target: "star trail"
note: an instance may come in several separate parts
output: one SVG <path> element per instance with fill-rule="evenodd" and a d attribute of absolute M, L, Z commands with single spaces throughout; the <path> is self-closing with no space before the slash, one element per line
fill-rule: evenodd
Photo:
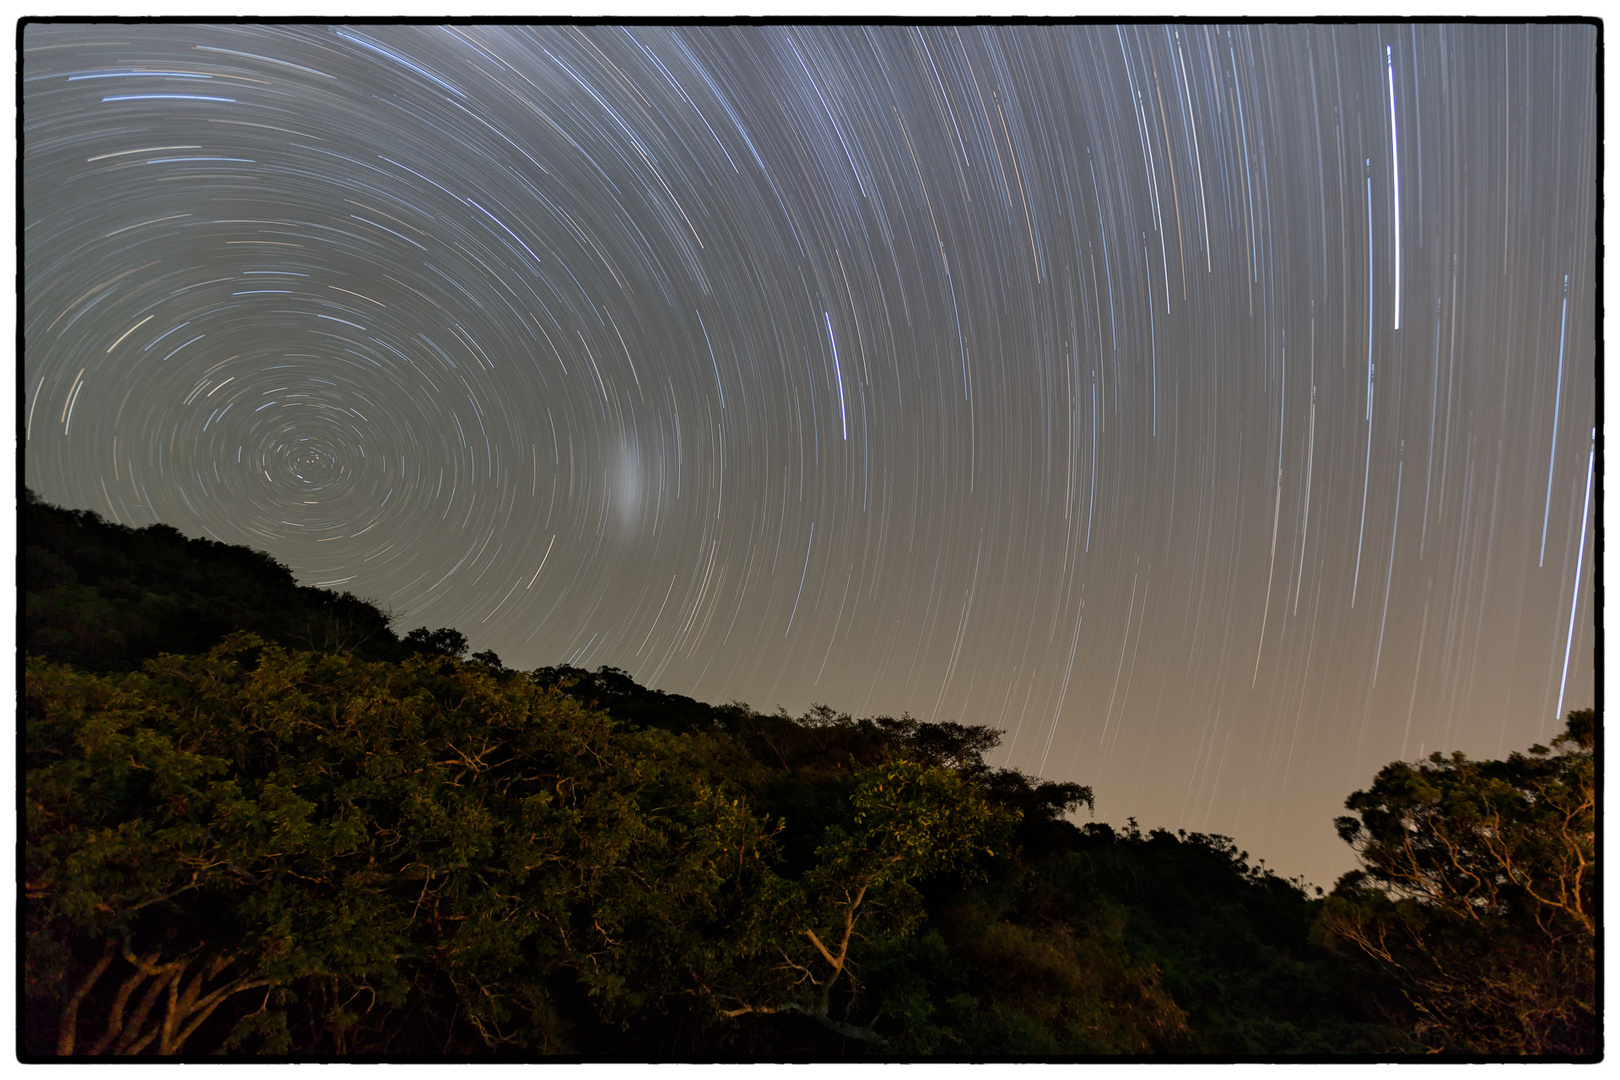
<path fill-rule="evenodd" d="M 1006 729 L 993 762 L 1095 786 L 1098 819 L 1225 833 L 1281 871 L 1327 885 L 1352 862 L 1331 828 L 1343 799 L 1387 761 L 1454 749 L 1495 757 L 1557 733 L 1562 712 L 1594 703 L 1596 28 L 1594 24 L 649 25 L 33 23 L 21 46 L 24 481 L 48 501 L 269 551 L 304 583 L 353 592 L 393 611 L 399 628 L 453 626 L 513 667 L 616 665 L 647 685 L 712 701 L 965 721 Z"/>

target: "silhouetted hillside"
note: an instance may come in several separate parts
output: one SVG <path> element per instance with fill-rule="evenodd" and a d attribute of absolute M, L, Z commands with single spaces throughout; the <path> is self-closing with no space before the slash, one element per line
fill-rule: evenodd
<path fill-rule="evenodd" d="M 27 653 L 99 671 L 129 670 L 161 652 L 194 653 L 206 651 L 228 633 L 245 629 L 286 647 L 325 651 L 346 649 L 373 659 L 399 659 L 408 654 L 390 628 L 390 617 L 372 604 L 348 594 L 297 585 L 289 569 L 253 548 L 187 537 L 168 525 L 156 524 L 138 529 L 107 522 L 91 510 L 71 511 L 41 501 L 25 489 L 20 534 L 23 559 L 24 644 Z"/>

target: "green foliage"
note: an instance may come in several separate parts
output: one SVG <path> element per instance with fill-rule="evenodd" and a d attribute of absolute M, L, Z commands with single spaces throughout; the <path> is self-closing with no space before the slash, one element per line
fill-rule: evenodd
<path fill-rule="evenodd" d="M 596 672 L 565 665 L 539 668 L 529 674 L 537 686 L 557 690 L 589 707 L 609 712 L 619 723 L 632 727 L 657 727 L 678 733 L 717 731 L 724 726 L 720 718 L 741 709 L 737 707 L 717 708 L 682 695 L 670 694 L 642 687 L 621 669 L 603 666 Z"/>
<path fill-rule="evenodd" d="M 1566 730 L 1550 748 L 1538 745 L 1501 761 L 1472 761 L 1460 752 L 1415 763 L 1395 762 L 1380 771 L 1370 789 L 1352 794 L 1345 806 L 1356 813 L 1337 820 L 1339 835 L 1355 849 L 1363 868 L 1341 878 L 1322 918 L 1323 931 L 1379 960 L 1400 980 L 1415 1040 L 1426 1049 L 1453 1053 L 1590 1055 L 1597 1051 L 1595 918 L 1595 712 L 1571 712 Z"/>
<path fill-rule="evenodd" d="M 758 952 L 771 963 L 735 993 L 738 1003 L 725 1011 L 728 1017 L 793 1010 L 851 1038 L 887 1045 L 887 1040 L 873 1030 L 875 1014 L 863 1027 L 850 1021 L 863 1012 L 859 953 L 887 948 L 908 936 L 924 917 L 922 896 L 914 884 L 919 879 L 953 872 L 974 875 L 979 858 L 995 856 L 995 847 L 1004 843 L 1018 815 L 993 803 L 958 772 L 898 759 L 855 774 L 846 819 L 825 828 L 811 868 L 797 881 L 775 877 L 769 888 L 773 933 Z M 835 1007 L 840 1008 L 844 1019 L 834 1018 Z"/>
<path fill-rule="evenodd" d="M 162 657 L 140 674 L 98 678 L 34 660 L 27 678 L 27 979 L 32 997 L 59 1003 L 64 1051 L 139 1049 L 119 1032 L 119 993 L 94 955 L 103 940 L 134 971 L 113 974 L 143 992 L 141 971 L 184 961 L 237 989 L 285 989 L 239 1019 L 238 1036 L 318 985 L 333 1002 L 362 993 L 371 1001 L 369 1025 L 350 1009 L 287 1012 L 306 1048 L 385 1049 L 396 1036 L 379 1014 L 408 1005 L 418 1026 L 406 1040 L 427 1036 L 532 1050 L 561 1050 L 547 982 L 561 977 L 612 1013 L 635 1010 L 660 995 L 694 991 L 729 962 L 726 941 L 749 939 L 747 900 L 763 870 L 769 835 L 737 796 L 711 780 L 662 732 L 616 733 L 610 720 L 520 680 L 499 681 L 484 667 L 429 656 L 394 665 L 282 650 L 239 636 L 203 657 Z"/>
<path fill-rule="evenodd" d="M 901 1036 L 920 1051 L 971 1057 L 1139 1055 L 1165 1050 L 1185 1027 L 1185 1016 L 1161 985 L 1157 970 L 1130 957 L 1123 936 L 1124 917 L 1118 909 L 1095 910 L 1074 921 L 1031 924 L 1020 920 L 1016 911 L 995 909 L 970 900 L 940 912 L 940 954 L 911 975 L 914 980 L 932 983 L 931 1008 L 912 1007 Z"/>
<path fill-rule="evenodd" d="M 1036 1052 L 1000 1041 L 1039 1022 L 1048 1052 L 1093 1055 L 1164 1053 L 1273 1058 L 1284 1054 L 1375 1053 L 1384 1043 L 1357 1001 L 1378 988 L 1364 984 L 1365 966 L 1337 956 L 1308 940 L 1315 905 L 1296 884 L 1255 866 L 1225 837 L 1113 828 L 1095 823 L 1080 829 L 1040 832 L 1041 847 L 1027 846 L 980 885 L 936 893 L 932 923 L 943 928 L 954 952 L 975 962 L 937 985 L 932 997 L 941 1014 L 957 1015 L 956 1029 L 972 1052 L 1001 1057 Z M 1066 973 L 1047 986 L 1032 973 L 1043 965 Z"/>
<path fill-rule="evenodd" d="M 1017 814 L 993 803 L 957 772 L 902 760 L 857 774 L 852 802 L 854 813 L 849 828 L 830 826 L 817 853 L 816 865 L 803 879 L 805 906 L 803 933 L 823 960 L 829 957 L 821 939 L 837 933 L 845 946 L 858 917 L 882 918 L 898 936 L 910 932 L 922 914 L 922 897 L 913 884 L 919 879 L 955 872 L 975 875 L 980 857 L 994 857 L 1017 821 Z"/>
<path fill-rule="evenodd" d="M 1016 817 L 956 771 L 901 761 L 857 774 L 837 822 L 822 830 L 814 866 L 794 880 L 777 874 L 773 839 L 782 827 L 753 812 L 746 793 L 718 776 L 715 739 L 625 728 L 557 693 L 480 663 L 425 652 L 400 664 L 286 650 L 237 634 L 204 656 L 160 656 L 139 673 L 96 676 L 34 658 L 26 679 L 26 975 L 34 1053 L 183 1053 L 194 1037 L 221 1048 L 349 1054 L 506 1048 L 526 1053 L 578 1049 L 570 1034 L 694 1002 L 699 1024 L 747 996 L 760 1012 L 797 1006 L 827 1020 L 828 991 L 872 939 L 903 938 L 923 916 L 917 878 L 968 869 L 1004 842 Z M 790 965 L 827 964 L 822 937 L 837 949 L 837 963 L 810 979 L 820 990 L 806 998 Z"/>

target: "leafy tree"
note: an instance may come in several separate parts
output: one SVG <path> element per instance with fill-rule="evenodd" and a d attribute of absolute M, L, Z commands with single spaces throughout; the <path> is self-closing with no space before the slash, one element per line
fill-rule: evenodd
<path fill-rule="evenodd" d="M 413 651 L 436 654 L 458 659 L 466 657 L 469 647 L 469 642 L 465 634 L 453 628 L 440 628 L 430 631 L 425 625 L 412 630 L 404 637 L 404 645 Z M 498 666 L 498 657 L 495 664 L 491 666 Z"/>
<path fill-rule="evenodd" d="M 658 731 L 620 733 L 605 716 L 482 666 L 428 655 L 398 665 L 278 649 L 239 635 L 202 657 L 159 657 L 142 673 L 98 677 L 31 660 L 26 679 L 26 977 L 32 1053 L 182 1053 L 195 1045 L 341 1053 L 570 1050 L 568 1010 L 593 1022 L 627 1016 L 679 995 L 702 997 L 763 934 L 756 904 L 769 860 L 770 830 L 673 737 Z"/>
<path fill-rule="evenodd" d="M 1418 1044 L 1431 1050 L 1456 1053 L 1585 1055 L 1597 1053 L 1595 917 L 1595 712 L 1571 712 L 1565 731 L 1548 747 L 1536 745 L 1503 761 L 1472 761 L 1460 752 L 1415 763 L 1394 763 L 1381 770 L 1370 789 L 1354 793 L 1345 804 L 1355 814 L 1337 819 L 1339 835 L 1354 848 L 1363 867 L 1342 877 L 1322 917 L 1324 931 L 1386 964 L 1399 977 Z"/>
<path fill-rule="evenodd" d="M 684 696 L 641 687 L 624 670 L 604 665 L 594 672 L 566 665 L 534 669 L 529 676 L 537 686 L 556 690 L 590 708 L 603 710 L 622 724 L 632 727 L 656 727 L 677 733 L 714 732 L 728 729 L 728 722 L 734 723 L 736 713 L 748 711 L 742 706 L 712 706 Z"/>
<path fill-rule="evenodd" d="M 876 1016 L 862 1027 L 847 1021 L 857 1002 L 848 1000 L 843 1021 L 832 1015 L 835 988 L 859 998 L 850 947 L 860 939 L 873 937 L 875 928 L 891 939 L 906 937 L 924 917 L 922 898 L 914 883 L 922 878 L 955 871 L 973 872 L 975 861 L 1005 843 L 1018 815 L 995 804 L 953 770 L 901 760 L 856 775 L 849 826 L 831 825 L 817 850 L 815 864 L 799 882 L 778 885 L 778 923 L 789 935 L 774 943 L 780 961 L 772 965 L 775 977 L 753 991 L 753 999 L 726 1010 L 727 1017 L 790 1010 L 802 1013 L 846 1036 L 882 1043 L 884 1039 L 873 1030 Z"/>
<path fill-rule="evenodd" d="M 1274 1057 L 1287 1054 L 1374 1053 L 1388 1043 L 1361 1005 L 1380 988 L 1367 978 L 1371 963 L 1337 955 L 1308 939 L 1315 905 L 1298 884 L 1257 866 L 1227 838 L 1089 823 L 1081 829 L 1056 817 L 1015 831 L 1013 857 L 988 863 L 986 880 L 976 883 L 928 882 L 925 887 L 930 916 L 919 942 L 935 929 L 951 961 L 911 960 L 898 953 L 868 979 L 885 1002 L 898 1045 L 910 1052 L 973 1056 L 1170 1054 Z M 902 1017 L 892 1005 L 897 980 L 912 989 Z M 1018 801 L 1045 801 L 1044 783 L 1016 794 Z"/>
<path fill-rule="evenodd" d="M 674 1011 L 701 1027 L 743 1012 L 795 1011 L 838 1033 L 881 1045 L 862 1002 L 861 959 L 907 937 L 926 919 L 922 880 L 967 873 L 1004 846 L 1018 813 L 992 801 L 970 772 L 899 760 L 847 773 L 847 793 L 817 830 L 812 860 L 784 877 L 775 844 L 784 831 L 724 776 L 731 763 L 722 736 L 625 729 L 566 697 L 483 663 L 427 651 L 398 664 L 287 650 L 238 634 L 203 656 L 159 656 L 140 672 L 97 676 L 31 659 L 26 677 L 26 976 L 31 1053 L 171 1054 L 234 1048 L 338 1054 L 566 1051 L 608 1045 L 614 1026 Z"/>
<path fill-rule="evenodd" d="M 993 909 L 970 904 L 950 909 L 939 921 L 946 937 L 972 974 L 942 1008 L 943 1036 L 964 1051 L 997 1055 L 1137 1055 L 1176 1049 L 1186 1031 L 1187 1015 L 1166 990 L 1159 967 L 1130 956 L 1125 931 L 1129 916 L 1122 906 L 1095 905 L 1079 917 L 1049 922 L 995 916 Z"/>

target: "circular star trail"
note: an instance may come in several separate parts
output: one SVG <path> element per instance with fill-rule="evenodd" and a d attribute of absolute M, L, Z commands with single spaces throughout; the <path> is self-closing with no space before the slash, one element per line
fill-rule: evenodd
<path fill-rule="evenodd" d="M 211 25 L 30 23 L 22 47 L 25 481 L 48 500 L 270 551 L 306 583 L 355 592 L 394 611 L 401 626 L 455 626 L 513 667 L 616 665 L 645 684 L 705 699 L 991 724 L 1007 731 L 995 762 L 1094 785 L 1100 818 L 1229 833 L 1282 869 L 1326 883 L 1350 861 L 1330 829 L 1341 800 L 1386 761 L 1442 749 L 1496 756 L 1556 732 L 1559 712 L 1593 703 L 1592 500 L 1595 397 L 1596 32 L 1594 25 L 994 26 Z"/>

